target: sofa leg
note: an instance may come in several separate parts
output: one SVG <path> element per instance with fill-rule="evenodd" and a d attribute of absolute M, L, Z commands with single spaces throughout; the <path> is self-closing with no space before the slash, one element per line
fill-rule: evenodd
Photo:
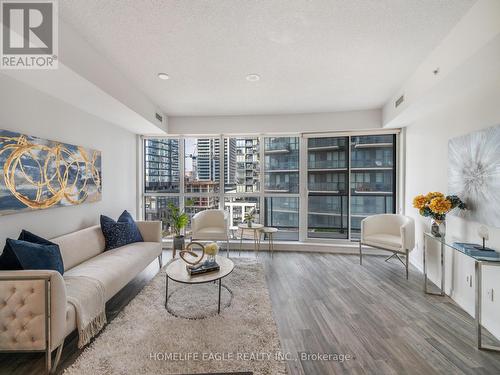
<path fill-rule="evenodd" d="M 159 268 L 161 269 L 162 267 L 162 255 L 161 253 L 158 257 Z"/>
<path fill-rule="evenodd" d="M 49 374 L 55 374 L 59 362 L 61 357 L 62 351 L 64 344 L 64 339 L 63 342 L 57 349 L 55 359 L 53 364 L 50 370 Z"/>
<path fill-rule="evenodd" d="M 406 262 L 405 266 L 406 270 L 406 278 L 408 281 L 409 275 L 409 252 L 410 251 L 406 250 Z"/>
<path fill-rule="evenodd" d="M 359 246 L 359 251 L 360 261 L 360 265 L 362 265 L 362 244 L 360 241 Z"/>

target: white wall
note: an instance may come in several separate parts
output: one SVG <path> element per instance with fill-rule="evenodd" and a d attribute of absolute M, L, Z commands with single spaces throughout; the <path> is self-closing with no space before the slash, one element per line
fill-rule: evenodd
<path fill-rule="evenodd" d="M 436 102 L 444 101 L 458 89 L 475 84 L 484 77 L 488 78 L 488 70 L 498 70 L 498 66 L 487 53 L 492 52 L 492 45 L 500 35 L 500 0 L 477 0 L 466 15 L 456 24 L 448 34 L 420 65 L 401 87 L 385 104 L 383 110 L 383 122 L 385 126 L 394 127 L 399 127 L 408 123 L 408 119 L 412 119 L 435 106 Z M 395 101 L 404 93 L 404 102 L 396 108 Z M 438 74 L 434 74 L 435 69 L 439 70 Z M 475 77 L 471 82 L 470 77 Z M 491 67 L 487 64 L 491 62 Z M 482 73 L 483 77 L 478 73 Z"/>
<path fill-rule="evenodd" d="M 429 221 L 417 215 L 411 201 L 415 195 L 432 191 L 447 191 L 448 140 L 451 138 L 500 124 L 500 80 L 497 74 L 488 84 L 467 92 L 466 86 L 462 90 L 463 94 L 433 113 L 417 120 L 407 128 L 406 139 L 406 214 L 415 217 L 417 224 L 417 249 L 411 253 L 411 260 L 417 267 L 422 268 L 423 230 L 429 230 Z M 474 317 L 474 300 L 475 282 L 471 288 L 467 282 L 467 276 L 474 276 L 474 262 L 467 257 L 447 249 L 446 256 L 446 292 L 470 314 Z M 500 277 L 500 267 L 491 267 L 484 272 L 483 295 L 483 314 L 484 324 L 491 332 L 500 337 Z M 450 216 L 447 221 L 447 236 L 449 240 L 481 242 L 476 233 L 479 224 Z M 429 267 L 431 279 L 439 286 L 439 249 L 434 245 L 429 248 Z M 490 240 L 488 244 L 500 252 L 500 228 L 490 228 Z M 491 302 L 487 294 L 490 288 L 495 288 L 496 301 Z"/>
<path fill-rule="evenodd" d="M 271 132 L 275 133 L 294 132 L 317 132 L 359 130 L 381 128 L 382 112 L 378 110 L 371 110 L 328 113 L 281 115 L 231 116 L 215 116 L 169 117 L 168 121 L 169 133 L 174 134 L 217 134 L 260 133 Z"/>
<path fill-rule="evenodd" d="M 102 151 L 103 194 L 102 201 L 70 207 L 53 208 L 39 211 L 0 216 L 0 252 L 6 237 L 17 238 L 21 229 L 26 229 L 42 236 L 52 237 L 97 224 L 101 213 L 116 218 L 125 208 L 135 215 L 136 207 L 136 156 L 137 148 L 136 135 L 93 116 L 59 100 L 51 97 L 5 75 L 0 74 L 0 128 L 40 137 L 89 147 Z"/>

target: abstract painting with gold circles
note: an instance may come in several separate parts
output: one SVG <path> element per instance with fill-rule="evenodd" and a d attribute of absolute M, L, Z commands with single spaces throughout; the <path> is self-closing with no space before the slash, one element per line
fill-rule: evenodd
<path fill-rule="evenodd" d="M 0 129 L 0 215 L 10 214 L 28 210 L 36 210 L 54 207 L 77 205 L 101 200 L 102 190 L 101 159 L 101 152 L 87 148 L 38 138 Z"/>

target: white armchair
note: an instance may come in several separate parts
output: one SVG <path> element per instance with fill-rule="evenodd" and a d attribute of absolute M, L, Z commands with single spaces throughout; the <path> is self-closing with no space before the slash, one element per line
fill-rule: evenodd
<path fill-rule="evenodd" d="M 200 240 L 217 241 L 226 241 L 227 247 L 227 255 L 229 258 L 229 240 L 228 229 L 229 229 L 227 216 L 224 210 L 213 209 L 201 211 L 194 215 L 191 221 L 192 227 L 192 241 Z"/>
<path fill-rule="evenodd" d="M 415 224 L 413 219 L 404 215 L 392 214 L 381 214 L 367 217 L 361 221 L 361 238 L 359 246 L 360 262 L 360 266 L 362 263 L 362 246 L 365 245 L 376 248 L 393 252 L 393 253 L 386 261 L 396 256 L 406 268 L 406 278 L 408 278 L 409 252 L 415 247 Z M 399 253 L 405 255 L 406 263 L 399 257 Z"/>

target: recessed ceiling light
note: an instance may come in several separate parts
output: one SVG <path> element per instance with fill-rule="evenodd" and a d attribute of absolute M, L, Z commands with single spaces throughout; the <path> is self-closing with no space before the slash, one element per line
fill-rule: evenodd
<path fill-rule="evenodd" d="M 158 78 L 162 79 L 163 80 L 168 80 L 170 78 L 168 74 L 166 73 L 158 73 Z"/>
<path fill-rule="evenodd" d="M 251 82 L 259 81 L 261 77 L 257 74 L 248 74 L 246 77 L 247 80 Z"/>

